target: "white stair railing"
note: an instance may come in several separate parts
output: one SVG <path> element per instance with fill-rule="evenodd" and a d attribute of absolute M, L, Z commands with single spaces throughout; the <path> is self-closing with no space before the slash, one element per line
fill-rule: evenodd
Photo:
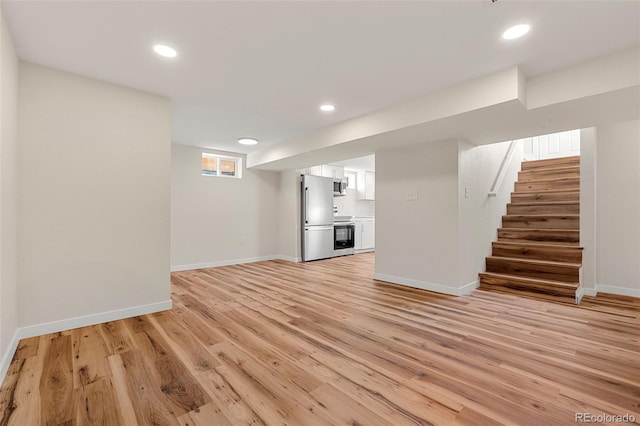
<path fill-rule="evenodd" d="M 512 140 L 506 152 L 502 162 L 492 186 L 487 196 L 493 197 L 497 196 L 497 194 L 502 184 L 508 169 L 508 167 L 511 163 L 515 152 L 515 149 L 520 140 Z"/>

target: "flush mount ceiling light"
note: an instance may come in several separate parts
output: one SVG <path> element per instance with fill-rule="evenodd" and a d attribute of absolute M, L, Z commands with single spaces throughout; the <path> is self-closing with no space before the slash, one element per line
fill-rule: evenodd
<path fill-rule="evenodd" d="M 320 106 L 320 110 L 324 111 L 325 112 L 330 112 L 335 110 L 335 106 L 330 104 L 324 104 Z"/>
<path fill-rule="evenodd" d="M 503 33 L 502 37 L 508 40 L 515 39 L 521 37 L 530 31 L 530 26 L 526 24 L 520 24 L 512 27 L 508 29 Z"/>
<path fill-rule="evenodd" d="M 238 143 L 245 145 L 255 145 L 259 142 L 256 139 L 252 138 L 240 138 L 239 140 L 238 138 Z"/>
<path fill-rule="evenodd" d="M 158 54 L 164 57 L 172 58 L 177 56 L 177 51 L 171 47 L 166 45 L 165 45 L 158 44 L 153 46 L 153 50 Z"/>

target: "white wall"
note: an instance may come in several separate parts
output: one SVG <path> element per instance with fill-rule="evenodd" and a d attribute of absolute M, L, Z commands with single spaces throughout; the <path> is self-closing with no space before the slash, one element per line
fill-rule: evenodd
<path fill-rule="evenodd" d="M 20 147 L 18 155 L 19 177 L 19 220 L 18 233 L 19 323 L 25 336 L 170 308 L 169 269 L 170 156 L 170 101 L 165 98 L 40 66 L 20 62 L 18 122 Z"/>
<path fill-rule="evenodd" d="M 171 210 L 171 264 L 173 270 L 189 269 L 252 261 L 273 257 L 278 254 L 278 230 L 279 172 L 244 169 L 241 179 L 206 176 L 201 176 L 201 159 L 202 149 L 177 145 L 172 145 Z"/>
<path fill-rule="evenodd" d="M 597 137 L 595 128 L 589 128 L 580 130 L 580 239 L 580 245 L 583 249 L 582 258 L 582 277 L 581 284 L 585 295 L 595 296 L 597 291 L 596 267 L 597 269 L 596 252 L 597 243 L 596 236 L 597 232 L 596 211 L 596 178 L 597 166 L 596 159 Z"/>
<path fill-rule="evenodd" d="M 598 291 L 640 296 L 640 119 L 597 128 L 596 216 L 597 236 L 597 263 L 596 272 Z"/>
<path fill-rule="evenodd" d="M 510 161 L 506 163 L 504 178 L 493 198 L 489 194 L 511 142 L 476 147 L 461 141 L 444 141 L 376 153 L 376 269 L 375 278 L 440 292 L 458 295 L 470 292 L 478 285 L 478 273 L 485 270 L 485 257 L 491 253 L 491 242 L 496 240 L 497 230 L 510 198 L 523 155 L 522 142 L 517 142 Z M 418 201 L 406 201 L 407 193 L 418 190 Z M 466 198 L 466 186 L 469 190 Z"/>
<path fill-rule="evenodd" d="M 0 9 L 0 382 L 3 379 L 17 343 L 15 336 L 18 322 L 17 281 L 17 173 L 17 102 L 18 64 L 11 36 Z"/>
<path fill-rule="evenodd" d="M 301 222 L 300 199 L 301 188 L 300 185 L 300 176 L 298 170 L 294 169 L 292 170 L 280 172 L 278 194 L 278 251 L 279 257 L 291 261 L 301 261 Z"/>
<path fill-rule="evenodd" d="M 347 188 L 345 196 L 334 197 L 334 206 L 338 207 L 338 215 L 356 216 L 358 217 L 375 216 L 375 201 L 369 200 L 359 200 L 357 197 L 357 190 L 354 188 Z"/>
<path fill-rule="evenodd" d="M 459 185 L 458 189 L 459 199 L 459 244 L 460 250 L 459 285 L 472 287 L 478 279 L 478 273 L 485 270 L 485 257 L 491 254 L 491 242 L 497 240 L 497 230 L 501 225 L 501 218 L 506 212 L 506 206 L 510 201 L 511 196 L 523 156 L 523 144 L 526 140 L 516 141 L 512 157 L 506 165 L 506 171 L 501 184 L 495 190 L 496 196 L 487 195 L 492 187 L 511 142 L 505 142 L 477 147 L 463 143 L 459 143 Z M 465 196 L 465 187 L 469 187 L 468 197 Z"/>
<path fill-rule="evenodd" d="M 458 141 L 445 141 L 376 152 L 376 253 L 375 278 L 454 294 L 458 288 Z M 418 191 L 418 200 L 406 201 L 407 192 Z"/>

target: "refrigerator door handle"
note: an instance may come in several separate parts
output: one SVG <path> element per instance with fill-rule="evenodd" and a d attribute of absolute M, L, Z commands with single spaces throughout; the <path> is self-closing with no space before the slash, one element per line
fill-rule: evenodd
<path fill-rule="evenodd" d="M 309 222 L 308 218 L 308 214 L 309 198 L 308 187 L 305 187 L 305 223 L 307 223 Z"/>

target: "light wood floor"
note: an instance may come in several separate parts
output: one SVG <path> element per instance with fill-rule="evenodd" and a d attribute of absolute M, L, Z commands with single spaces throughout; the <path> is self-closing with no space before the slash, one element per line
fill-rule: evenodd
<path fill-rule="evenodd" d="M 632 414 L 640 421 L 639 309 L 637 303 L 601 303 L 590 298 L 583 308 L 482 291 L 466 297 L 449 297 L 372 280 L 373 253 L 302 264 L 274 261 L 172 274 L 174 310 L 25 340 L 21 343 L 0 392 L 1 424 L 24 426 L 44 424 L 87 425 L 211 425 L 278 424 L 301 425 L 510 424 L 533 425 L 574 424 L 574 412 Z"/>

